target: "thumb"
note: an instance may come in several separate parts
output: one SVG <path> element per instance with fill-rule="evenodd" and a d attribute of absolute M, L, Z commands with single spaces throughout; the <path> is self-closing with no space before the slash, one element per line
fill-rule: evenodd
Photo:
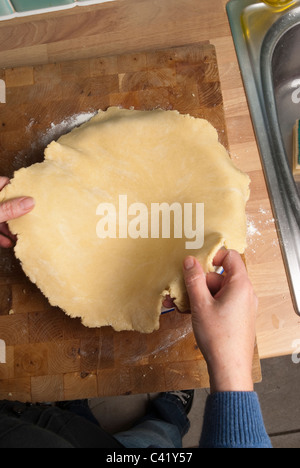
<path fill-rule="evenodd" d="M 190 301 L 191 311 L 199 311 L 202 304 L 207 304 L 212 298 L 211 294 L 207 286 L 206 280 L 206 276 L 201 265 L 195 257 L 190 256 L 185 258 L 183 266 L 184 278 L 188 294 Z"/>

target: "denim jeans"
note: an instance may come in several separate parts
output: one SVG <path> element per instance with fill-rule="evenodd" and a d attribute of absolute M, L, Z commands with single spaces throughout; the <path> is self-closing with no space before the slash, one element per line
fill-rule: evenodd
<path fill-rule="evenodd" d="M 119 442 L 127 448 L 182 448 L 182 437 L 189 431 L 190 424 L 181 402 L 173 395 L 164 392 L 162 395 L 152 401 L 148 413 L 129 430 L 113 435 Z"/>
<path fill-rule="evenodd" d="M 142 448 L 150 447 L 163 448 L 180 448 L 182 444 L 182 438 L 189 428 L 189 422 L 181 403 L 173 395 L 163 394 L 151 402 L 149 412 L 129 430 L 112 436 L 102 429 L 90 410 L 86 402 L 81 400 L 67 403 L 62 403 L 61 407 L 38 405 L 30 405 L 23 403 L 7 401 L 0 401 L 0 448 L 30 447 L 35 448 Z"/>
<path fill-rule="evenodd" d="M 0 401 L 0 448 L 122 448 L 121 444 L 109 434 L 103 431 L 93 416 L 87 405 L 80 404 L 78 400 L 74 405 L 64 409 L 55 406 L 39 405 L 34 405 L 17 402 L 5 401 Z"/>

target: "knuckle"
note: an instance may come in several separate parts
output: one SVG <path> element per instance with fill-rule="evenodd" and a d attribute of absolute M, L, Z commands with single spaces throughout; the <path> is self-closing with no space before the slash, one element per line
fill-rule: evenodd
<path fill-rule="evenodd" d="M 197 282 L 201 281 L 202 277 L 203 276 L 199 273 L 195 273 L 190 275 L 185 278 L 186 287 L 189 288 L 194 287 Z"/>
<path fill-rule="evenodd" d="M 3 218 L 4 221 L 9 220 L 14 218 L 16 214 L 15 206 L 13 202 L 11 201 L 7 201 L 2 204 L 0 208 L 1 208 L 2 215 L 1 218 Z"/>

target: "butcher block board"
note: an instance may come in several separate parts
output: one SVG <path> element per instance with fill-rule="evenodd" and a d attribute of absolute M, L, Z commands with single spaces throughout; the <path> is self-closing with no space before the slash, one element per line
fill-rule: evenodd
<path fill-rule="evenodd" d="M 137 332 L 115 332 L 112 328 L 88 329 L 81 325 L 80 320 L 67 317 L 60 309 L 50 306 L 46 298 L 25 276 L 12 250 L 1 249 L 0 254 L 0 374 L 0 399 L 27 401 L 54 401 L 102 396 L 154 392 L 192 388 L 209 387 L 209 381 L 205 361 L 195 342 L 190 317 L 174 311 L 162 316 L 160 330 L 146 336 Z M 207 42 L 197 45 L 50 64 L 38 66 L 0 70 L 0 78 L 6 83 L 6 104 L 0 104 L 0 174 L 11 178 L 15 170 L 43 160 L 43 152 L 48 143 L 80 122 L 83 114 L 90 114 L 113 105 L 150 111 L 155 108 L 173 109 L 209 120 L 218 130 L 220 141 L 227 147 L 227 139 L 217 62 L 214 47 Z M 259 358 L 256 349 L 253 367 L 254 382 L 261 379 Z"/>

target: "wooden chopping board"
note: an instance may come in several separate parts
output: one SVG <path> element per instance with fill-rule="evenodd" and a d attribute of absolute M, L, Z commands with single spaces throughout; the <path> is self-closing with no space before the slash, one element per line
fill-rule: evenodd
<path fill-rule="evenodd" d="M 115 332 L 109 327 L 90 329 L 83 327 L 79 320 L 69 318 L 59 309 L 50 306 L 46 298 L 24 275 L 11 250 L 0 249 L 0 341 L 0 399 L 27 401 L 52 401 L 102 396 L 153 392 L 209 386 L 206 364 L 196 344 L 192 330 L 190 316 L 172 312 L 162 316 L 160 330 L 147 336 L 134 332 Z M 0 175 L 12 177 L 14 170 L 43 160 L 44 147 L 80 121 L 83 113 L 91 113 L 114 105 L 145 110 L 156 108 L 171 109 L 208 119 L 218 130 L 221 142 L 227 147 L 227 139 L 217 62 L 214 47 L 208 43 L 201 43 L 197 45 L 44 65 L 0 70 L 0 78 L 6 83 L 6 104 L 0 104 Z M 253 368 L 254 381 L 261 379 L 259 358 L 256 350 Z"/>

